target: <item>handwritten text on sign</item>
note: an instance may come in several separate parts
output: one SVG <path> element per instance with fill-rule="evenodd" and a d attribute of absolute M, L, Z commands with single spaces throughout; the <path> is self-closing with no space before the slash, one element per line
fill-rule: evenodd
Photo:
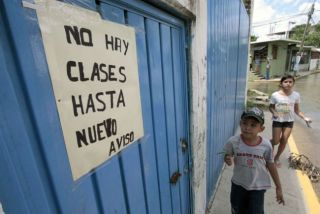
<path fill-rule="evenodd" d="M 102 20 L 97 13 L 56 1 L 41 4 L 37 12 L 51 78 L 65 142 L 73 176 L 76 179 L 87 173 L 135 141 L 143 136 L 143 128 L 141 108 L 134 28 L 129 27 Z"/>

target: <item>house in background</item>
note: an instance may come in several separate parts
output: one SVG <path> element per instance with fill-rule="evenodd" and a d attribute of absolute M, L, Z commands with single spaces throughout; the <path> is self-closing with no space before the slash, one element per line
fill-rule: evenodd
<path fill-rule="evenodd" d="M 310 51 L 310 55 L 309 70 L 313 71 L 316 70 L 320 69 L 320 48 L 311 47 Z"/>
<path fill-rule="evenodd" d="M 300 60 L 298 70 L 301 71 L 306 71 L 311 70 L 310 68 L 311 58 L 312 46 L 304 46 L 302 56 Z M 290 66 L 287 71 L 289 72 L 293 72 L 295 68 L 294 66 L 295 62 L 295 56 L 297 56 L 299 52 L 300 46 L 300 45 L 295 46 L 297 47 L 292 47 L 292 48 L 290 52 L 290 62 L 291 62 Z"/>
<path fill-rule="evenodd" d="M 271 65 L 270 74 L 270 78 L 282 76 L 283 74 L 292 70 L 295 60 L 296 49 L 298 51 L 297 45 L 301 42 L 300 41 L 288 39 L 271 39 L 269 40 L 251 42 L 251 46 L 250 53 L 252 57 L 252 70 L 262 78 L 266 76 L 266 68 L 267 60 L 269 60 Z"/>
<path fill-rule="evenodd" d="M 271 66 L 270 73 L 270 78 L 279 77 L 287 73 L 294 72 L 296 61 L 296 57 L 299 51 L 300 45 L 300 41 L 288 39 L 283 39 L 273 39 L 265 40 L 261 41 L 251 42 L 250 54 L 251 58 L 252 69 L 261 79 L 266 77 L 266 68 L 267 60 L 269 60 Z M 319 61 L 320 63 L 320 49 L 312 46 L 304 46 L 302 58 L 300 59 L 299 66 L 298 70 L 302 72 L 310 70 L 312 71 L 320 68 Z"/>

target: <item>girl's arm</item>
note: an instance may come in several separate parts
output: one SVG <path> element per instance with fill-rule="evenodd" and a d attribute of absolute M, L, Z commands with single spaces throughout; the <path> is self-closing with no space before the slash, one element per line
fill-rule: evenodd
<path fill-rule="evenodd" d="M 275 109 L 275 104 L 270 104 L 269 106 L 269 110 L 272 114 L 274 118 L 275 116 L 275 118 L 279 116 L 278 115 Z"/>
<path fill-rule="evenodd" d="M 275 165 L 275 163 L 267 163 L 267 165 L 266 166 L 269 171 L 270 174 L 276 187 L 276 195 L 277 201 L 280 205 L 282 203 L 284 206 L 285 202 L 283 196 L 281 185 L 280 179 L 278 174 L 277 169 Z"/>
<path fill-rule="evenodd" d="M 299 103 L 295 103 L 294 108 L 295 113 L 301 118 L 307 122 L 311 122 L 311 119 L 305 116 L 303 112 L 301 112 Z"/>

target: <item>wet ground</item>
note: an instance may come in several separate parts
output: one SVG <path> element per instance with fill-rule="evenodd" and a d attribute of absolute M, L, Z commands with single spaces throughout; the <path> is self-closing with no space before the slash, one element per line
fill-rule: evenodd
<path fill-rule="evenodd" d="M 303 120 L 297 117 L 292 134 L 295 140 L 298 149 L 300 154 L 306 155 L 315 166 L 320 167 L 320 73 L 316 73 L 299 79 L 296 82 L 294 89 L 301 94 L 301 102 L 300 106 L 302 111 L 309 117 L 312 118 L 313 122 L 311 125 L 311 128 L 308 128 Z M 279 82 L 253 82 L 248 85 L 248 89 L 255 89 L 261 91 L 270 95 L 278 89 Z M 319 199 L 320 199 L 320 182 L 313 184 L 314 189 Z"/>

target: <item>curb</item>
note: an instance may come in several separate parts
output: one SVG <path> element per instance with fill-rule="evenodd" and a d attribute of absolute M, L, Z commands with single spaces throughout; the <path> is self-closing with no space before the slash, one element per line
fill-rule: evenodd
<path fill-rule="evenodd" d="M 298 170 L 296 170 L 296 172 L 304 198 L 306 207 L 305 208 L 307 212 L 305 213 L 310 214 L 319 214 L 320 212 L 320 205 L 317 197 L 312 186 L 311 182 L 307 176 L 300 171 Z M 294 153 L 299 154 L 296 144 L 293 137 L 291 135 L 288 140 L 288 143 L 290 152 Z"/>

